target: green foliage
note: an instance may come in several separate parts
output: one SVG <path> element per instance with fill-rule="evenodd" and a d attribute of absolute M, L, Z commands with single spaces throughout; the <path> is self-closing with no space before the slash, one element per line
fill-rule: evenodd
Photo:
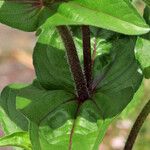
<path fill-rule="evenodd" d="M 0 138 L 0 146 L 10 146 L 8 145 L 13 146 L 20 147 L 24 149 L 25 150 L 31 150 L 32 147 L 31 146 L 30 139 L 29 141 L 29 136 L 27 132 L 18 132 L 14 133 L 10 135 L 6 136 L 2 138 Z"/>
<path fill-rule="evenodd" d="M 0 118 L 2 125 L 6 132 L 6 136 L 0 139 L 0 146 L 10 145 L 15 146 L 29 150 L 61 150 L 77 150 L 75 149 L 97 150 L 107 130 L 109 125 L 126 107 L 131 101 L 134 95 L 140 86 L 144 75 L 149 78 L 150 55 L 147 49 L 149 46 L 149 41 L 135 36 L 128 36 L 124 35 L 137 35 L 149 32 L 150 28 L 143 19 L 128 0 L 94 0 L 45 1 L 33 0 L 16 1 L 2 0 L 0 3 L 0 22 L 19 29 L 27 31 L 33 31 L 37 30 L 38 39 L 33 54 L 33 62 L 36 74 L 36 78 L 33 83 L 28 85 L 16 84 L 9 85 L 1 92 L 0 106 L 4 109 L 0 111 Z M 84 64 L 82 49 L 83 45 L 81 31 L 78 26 L 83 24 L 90 25 L 91 34 L 92 66 L 92 87 L 91 96 L 82 103 L 78 101 L 77 92 L 72 72 L 71 72 L 63 43 L 56 28 L 59 25 L 77 25 L 67 27 L 72 33 L 78 54 L 80 63 L 83 68 Z M 11 126 L 16 127 L 15 130 L 10 130 Z M 134 52 L 136 44 L 136 59 Z M 141 66 L 143 72 L 139 68 Z"/>
<path fill-rule="evenodd" d="M 31 149 L 31 145 L 28 132 L 26 132 L 24 131 L 11 120 L 10 119 L 8 116 L 0 106 L 0 127 L 3 127 L 0 129 L 3 129 L 5 136 L 6 137 L 1 137 L 0 140 L 0 147 L 3 146 L 11 146 L 18 147 L 18 146 L 28 150 Z"/>
<path fill-rule="evenodd" d="M 143 98 L 144 94 L 144 83 L 142 83 L 138 90 L 135 94 L 132 100 L 131 101 L 123 111 L 120 116 L 120 117 L 124 119 L 127 118 L 125 119 L 129 118 L 132 114 L 135 114 L 135 112 L 137 109 L 137 108 L 141 103 L 141 99 Z"/>
<path fill-rule="evenodd" d="M 128 0 L 100 0 L 102 1 L 96 0 L 93 1 L 89 0 L 71 0 L 58 2 L 54 0 L 53 2 L 49 1 L 32 0 L 24 1 L 12 0 L 14 1 L 8 0 L 2 0 L 0 3 L 0 22 L 16 28 L 21 29 L 27 31 L 32 31 L 36 30 L 39 26 L 46 21 L 46 27 L 51 25 L 55 26 L 62 25 L 77 25 L 86 24 L 107 29 L 126 34 L 142 34 L 147 32 L 150 30 L 142 18 Z M 114 11 L 114 9 L 117 10 L 118 11 Z"/>
<path fill-rule="evenodd" d="M 150 1 L 148 0 L 142 0 L 147 4 L 150 8 Z"/>
<path fill-rule="evenodd" d="M 148 25 L 149 24 L 150 26 L 150 8 L 146 6 L 144 12 L 144 17 Z"/>
<path fill-rule="evenodd" d="M 133 50 L 135 41 L 128 38 L 118 40 L 118 45 L 114 42 L 114 47 L 110 55 L 115 55 L 112 61 L 105 66 L 98 70 L 97 75 L 99 75 L 95 77 L 95 82 L 92 83 L 94 87 L 96 82 L 97 84 L 95 91 L 91 99 L 87 100 L 86 102 L 79 106 L 76 100 L 75 91 L 73 90 L 68 91 L 70 85 L 64 76 L 62 79 L 62 83 L 54 80 L 54 78 L 50 83 L 48 77 L 47 83 L 49 83 L 49 89 L 48 91 L 39 85 L 39 83 L 45 85 L 42 80 L 35 81 L 33 84 L 22 88 L 18 88 L 18 85 L 12 85 L 6 88 L 2 93 L 2 97 L 1 104 L 5 110 L 9 112 L 9 117 L 15 121 L 17 125 L 24 129 L 28 128 L 28 125 L 24 128 L 25 123 L 19 120 L 25 120 L 24 115 L 30 120 L 30 124 L 29 131 L 31 142 L 33 145 L 33 149 L 43 149 L 49 146 L 53 149 L 61 149 L 59 148 L 67 149 L 72 130 L 74 130 L 73 135 L 72 141 L 73 141 L 72 149 L 75 149 L 76 147 L 89 149 L 97 149 L 98 144 L 102 139 L 105 132 L 109 124 L 114 117 L 120 113 L 133 97 L 134 93 L 139 85 L 141 81 L 142 77 L 137 71 L 138 67 L 134 57 L 134 52 Z M 59 56 L 63 55 L 54 48 L 57 53 L 54 53 L 52 48 L 45 54 L 45 58 L 49 58 L 49 60 L 53 60 L 53 57 L 59 55 L 55 60 L 59 57 L 59 61 L 52 61 L 52 63 L 56 63 L 57 67 L 56 74 L 55 72 L 50 72 L 52 69 L 49 61 L 45 63 L 45 59 L 40 59 L 42 53 L 46 53 L 42 48 L 39 52 L 36 45 L 35 49 L 35 53 L 39 53 L 35 56 L 34 54 L 35 68 L 38 68 L 37 73 L 40 73 L 43 68 L 49 66 L 47 69 L 47 73 L 42 74 L 45 81 L 49 75 L 49 72 L 55 74 L 52 76 L 57 77 L 58 72 L 57 71 L 65 71 L 59 68 L 59 64 L 63 64 L 64 58 Z M 96 69 L 101 65 L 101 61 L 102 55 L 95 57 L 99 60 L 94 67 Z M 126 61 L 131 61 L 131 64 L 129 63 L 131 69 L 125 68 L 122 71 L 122 65 L 126 64 Z M 108 70 L 106 75 L 104 79 L 100 82 L 99 78 L 104 70 Z M 124 42 L 128 45 L 128 50 L 125 47 L 120 49 L 117 47 L 123 45 Z M 21 117 L 15 120 L 13 116 L 20 116 L 20 112 L 22 112 L 22 119 Z M 113 71 L 118 70 L 118 75 L 117 73 L 112 76 Z M 40 38 L 39 39 L 38 44 L 44 44 Z M 116 64 L 113 60 L 114 60 L 121 62 Z M 50 39 L 53 37 L 50 37 L 57 33 L 49 35 Z M 124 55 L 125 50 L 126 51 L 130 52 Z M 50 46 L 49 39 L 47 45 Z M 13 100 L 15 105 L 11 105 Z M 6 96 L 9 94 L 11 99 Z M 120 83 L 125 83 L 120 86 L 119 87 Z M 121 53 L 122 57 L 119 57 Z M 84 141 L 81 143 L 78 141 Z M 60 72 L 59 74 L 64 75 Z M 117 54 L 118 50 L 120 52 Z M 39 59 L 36 61 L 37 57 Z M 130 60 L 125 60 L 128 58 Z M 41 66 L 37 64 L 42 64 Z M 105 67 L 107 69 L 102 69 Z M 119 78 L 119 80 L 114 80 Z M 64 88 L 68 86 L 68 88 Z M 71 80 L 71 74 L 70 77 Z"/>
<path fill-rule="evenodd" d="M 33 6 L 36 4 L 36 0 L 35 2 L 31 0 L 31 1 L 28 2 L 30 3 L 26 3 L 25 1 L 20 2 L 15 0 L 1 0 L 0 3 L 0 22 L 6 24 L 15 28 L 21 29 L 27 31 L 33 31 L 37 29 L 38 21 L 39 16 L 41 12 L 40 13 L 40 8 Z"/>
<path fill-rule="evenodd" d="M 17 127 L 15 123 L 9 119 L 9 118 L 2 108 L 0 106 L 0 128 L 1 126 L 4 132 L 6 136 L 7 135 L 11 134 L 15 132 L 18 132 L 23 131 L 18 127 Z"/>
<path fill-rule="evenodd" d="M 65 49 L 63 45 L 62 41 L 58 34 L 58 33 L 55 28 L 51 28 L 51 30 L 45 30 L 41 33 L 39 37 L 36 45 L 34 51 L 33 58 L 33 62 L 35 67 L 36 75 L 37 73 L 37 78 L 40 82 L 42 86 L 43 86 L 47 89 L 65 89 L 71 91 L 75 90 L 74 89 L 74 85 L 69 68 L 69 66 L 67 62 L 67 58 L 65 53 Z"/>
<path fill-rule="evenodd" d="M 48 27 L 51 24 L 55 25 L 70 24 L 70 25 L 75 24 L 86 24 L 112 30 L 118 32 L 126 34 L 141 34 L 146 32 L 149 30 L 147 26 L 144 22 L 140 15 L 137 12 L 130 3 L 129 1 L 125 0 L 122 1 L 118 0 L 106 0 L 108 1 L 103 0 L 101 1 L 97 0 L 93 1 L 89 0 L 72 0 L 68 2 L 60 4 L 57 9 L 58 14 L 62 14 L 60 15 L 64 17 L 59 17 L 59 20 L 56 21 L 53 17 L 48 19 L 47 22 Z M 112 10 L 116 9 L 118 11 L 117 12 Z"/>
<path fill-rule="evenodd" d="M 139 38 L 138 37 L 137 43 L 135 49 L 135 53 L 136 57 L 140 64 L 142 69 L 145 76 L 145 78 L 150 78 L 150 41 L 145 39 Z"/>

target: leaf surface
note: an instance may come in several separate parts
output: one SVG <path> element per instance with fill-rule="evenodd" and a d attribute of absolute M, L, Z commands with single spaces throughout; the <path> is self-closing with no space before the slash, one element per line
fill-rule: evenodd
<path fill-rule="evenodd" d="M 38 19 L 40 12 L 41 8 L 40 7 L 39 0 L 27 0 L 29 1 L 23 0 L 0 0 L 0 22 L 8 25 L 15 28 L 21 29 L 27 31 L 32 31 L 36 30 L 38 23 Z"/>
<path fill-rule="evenodd" d="M 25 116 L 22 115 L 22 113 L 18 112 L 16 108 L 16 103 L 15 98 L 17 93 L 17 89 L 20 88 L 22 88 L 28 85 L 24 85 L 20 84 L 21 85 L 16 84 L 13 84 L 9 86 L 13 88 L 14 88 L 12 92 L 11 88 L 8 87 L 4 88 L 1 94 L 0 104 L 2 108 L 3 108 L 10 119 L 14 121 L 13 122 L 23 130 L 26 131 L 28 130 L 28 121 Z"/>
<path fill-rule="evenodd" d="M 106 59 L 108 62 L 106 66 L 104 62 L 104 65 L 101 70 L 97 69 L 102 67 L 98 67 L 102 65 L 101 58 L 102 60 L 101 56 L 96 58 L 99 59 L 99 64 L 97 60 L 94 67 L 95 71 L 96 69 L 95 79 L 93 82 L 93 89 L 95 89 L 96 93 L 94 98 L 96 103 L 101 109 L 105 117 L 111 117 L 115 115 L 116 115 L 123 110 L 123 108 L 127 106 L 127 105 L 133 97 L 134 94 L 137 90 L 141 83 L 142 79 L 142 75 L 139 71 L 139 69 L 138 65 L 134 56 L 134 50 L 135 40 L 131 40 L 130 38 L 124 38 L 126 39 L 116 40 L 118 41 L 114 43 L 111 50 L 112 54 L 112 61 L 107 60 L 107 56 Z M 99 101 L 100 97 L 103 100 Z M 122 99 L 122 101 L 119 100 Z"/>
<path fill-rule="evenodd" d="M 67 60 L 67 55 L 66 57 L 65 49 L 63 45 L 62 41 L 58 34 L 57 30 L 54 27 L 49 30 L 44 29 L 40 35 L 37 43 L 34 49 L 33 60 L 33 62 L 38 80 L 41 84 L 43 86 L 47 89 L 65 89 L 69 91 L 74 91 L 74 85 L 73 81 L 69 67 Z"/>
<path fill-rule="evenodd" d="M 136 112 L 136 111 L 138 107 L 142 102 L 142 99 L 144 95 L 144 84 L 143 81 L 140 87 L 136 93 L 135 94 L 132 100 L 131 101 L 123 111 L 120 116 L 122 119 L 126 119 L 131 115 Z"/>
<path fill-rule="evenodd" d="M 14 133 L 10 135 L 0 138 L 0 147 L 5 146 L 13 146 L 23 148 L 25 150 L 32 150 L 32 147 L 29 139 L 29 135 L 28 132 L 18 132 Z"/>
<path fill-rule="evenodd" d="M 135 91 L 137 90 L 136 85 L 137 85 L 142 81 L 138 79 L 142 79 L 142 75 L 138 72 L 138 65 L 135 58 L 134 54 L 135 40 L 130 38 L 122 38 L 124 39 L 119 39 L 113 42 L 112 48 L 109 55 L 111 55 L 107 58 L 106 56 L 106 59 L 107 63 L 104 63 L 103 69 L 99 70 L 97 69 L 99 66 L 97 65 L 101 65 L 102 61 L 101 62 L 101 57 L 97 57 L 97 59 L 99 59 L 99 63 L 98 61 L 95 63 L 94 69 L 96 69 L 100 72 L 101 75 L 95 74 L 95 79 L 94 84 L 97 84 L 97 89 L 99 89 L 99 88 L 103 90 L 113 89 L 115 86 L 117 91 L 117 89 L 120 89 L 125 88 L 129 86 L 133 87 L 134 92 Z M 121 81 L 127 81 L 123 83 L 125 84 L 120 84 L 123 82 Z M 130 75 L 132 75 L 132 78 L 130 78 Z M 107 59 L 110 57 L 112 59 Z M 135 82 L 136 80 L 140 82 Z M 118 78 L 119 76 L 119 80 Z M 96 81 L 97 79 L 97 83 Z"/>
<path fill-rule="evenodd" d="M 16 0 L 0 0 L 0 22 L 19 29 L 27 31 L 34 31 L 45 22 L 47 22 L 45 26 L 50 27 L 48 26 L 69 25 L 80 25 L 85 24 L 94 26 L 126 34 L 134 35 L 147 33 L 150 29 L 148 25 L 144 21 L 144 19 L 140 16 L 136 10 L 128 0 L 100 0 L 102 1 L 97 0 L 91 1 L 93 0 L 70 0 L 66 2 L 64 1 L 59 2 L 55 1 L 51 2 L 50 1 L 30 0 L 24 0 L 20 1 Z"/>
<path fill-rule="evenodd" d="M 29 130 L 30 134 L 30 138 L 32 143 L 33 149 L 38 150 L 36 149 L 42 150 L 46 148 L 49 149 L 49 147 L 58 150 L 62 148 L 67 150 L 71 146 L 73 150 L 77 147 L 82 148 L 93 150 L 95 146 L 95 140 L 97 145 L 97 146 L 102 139 L 112 119 L 108 120 L 103 120 L 101 116 L 101 112 L 97 108 L 95 104 L 90 100 L 86 101 L 83 105 L 79 106 L 73 94 L 68 93 L 62 90 L 46 91 L 30 85 L 30 86 L 24 88 L 18 89 L 15 100 L 16 100 L 16 107 L 17 111 L 16 114 L 20 112 L 30 120 L 30 126 Z M 10 88 L 12 92 L 16 92 L 15 86 L 7 88 Z M 7 94 L 8 91 L 4 90 L 2 94 Z M 83 140 L 82 146 L 78 139 Z M 8 100 L 3 98 L 3 102 L 4 101 Z M 72 141 L 72 144 L 69 143 Z M 11 112 L 11 108 L 9 111 Z"/>
<path fill-rule="evenodd" d="M 150 7 L 146 6 L 144 10 L 144 18 L 147 24 L 150 25 Z M 142 37 L 146 39 L 150 40 L 150 32 L 148 32 L 148 33 L 141 36 Z"/>
<path fill-rule="evenodd" d="M 142 38 L 138 38 L 135 49 L 135 52 L 136 58 L 139 62 L 141 66 L 143 73 L 145 77 L 146 78 L 150 78 L 150 41 Z"/>
<path fill-rule="evenodd" d="M 147 26 L 144 20 L 141 16 L 140 16 L 136 10 L 128 0 L 121 0 L 123 1 L 117 0 L 100 0 L 102 1 L 97 0 L 91 1 L 93 0 L 70 0 L 70 1 L 62 3 L 58 5 L 56 13 L 52 16 L 46 21 L 45 26 L 49 27 L 51 25 L 78 25 L 85 24 L 102 28 L 118 32 L 120 33 L 134 35 L 147 33 L 150 30 L 148 24 Z"/>
<path fill-rule="evenodd" d="M 2 93 L 1 105 L 13 121 L 20 127 L 28 130 L 29 132 L 33 150 L 48 150 L 49 148 L 57 150 L 63 149 L 65 150 L 69 149 L 76 150 L 75 148 L 91 150 L 97 150 L 99 145 L 102 140 L 109 125 L 114 118 L 126 107 L 133 97 L 141 82 L 143 76 L 138 71 L 138 66 L 134 54 L 134 50 L 135 40 L 132 40 L 128 37 L 124 38 L 118 37 L 121 39 L 114 41 L 109 49 L 109 53 L 103 53 L 103 48 L 99 50 L 94 62 L 93 91 L 92 97 L 87 100 L 82 104 L 78 104 L 75 94 L 75 90 L 72 85 L 72 90 L 68 90 L 69 85 L 62 73 L 58 73 L 63 77 L 61 81 L 56 69 L 56 75 L 53 76 L 57 79 L 54 85 L 50 78 L 43 77 L 48 84 L 49 90 L 45 89 L 44 84 L 38 76 L 37 80 L 32 85 L 24 86 L 13 85 L 6 87 Z M 38 44 L 43 44 L 49 47 L 53 42 L 53 47 L 50 51 L 45 53 L 45 58 L 49 55 L 53 61 L 57 62 L 57 58 L 59 58 L 59 64 L 67 60 L 60 56 L 62 51 L 64 56 L 65 54 L 63 45 L 59 44 L 60 41 L 57 32 L 51 32 L 54 34 L 47 34 L 51 38 L 43 37 L 39 37 Z M 45 49 L 39 47 L 38 55 L 34 55 L 34 64 L 40 57 L 40 56 Z M 49 62 L 38 67 L 39 70 L 48 66 L 48 70 L 51 70 L 51 66 Z M 105 35 L 100 35 L 99 40 L 104 38 L 106 43 L 109 38 Z M 60 47 L 59 53 L 52 54 L 54 48 L 56 52 Z M 21 120 L 25 120 L 27 118 L 26 127 Z M 42 56 L 40 62 L 45 62 Z M 48 71 L 50 73 L 55 73 L 55 67 L 54 72 Z M 68 67 L 64 68 L 69 71 Z M 69 83 L 73 83 L 71 79 Z M 19 119 L 15 118 L 19 115 Z M 125 43 L 126 47 L 123 47 Z M 70 79 L 72 75 L 69 75 Z M 51 37 L 55 36 L 55 38 Z"/>

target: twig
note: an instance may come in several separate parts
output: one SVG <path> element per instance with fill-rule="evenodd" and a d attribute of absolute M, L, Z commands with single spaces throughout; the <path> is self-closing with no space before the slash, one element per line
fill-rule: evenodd
<path fill-rule="evenodd" d="M 150 99 L 147 104 L 146 104 L 136 120 L 131 130 L 126 143 L 124 149 L 125 150 L 132 150 L 132 148 L 134 144 L 138 134 L 145 120 L 150 112 Z"/>
<path fill-rule="evenodd" d="M 66 49 L 67 53 L 68 60 L 73 77 L 75 82 L 77 93 L 78 98 L 79 102 L 83 101 L 87 99 L 88 99 L 89 95 L 88 90 L 86 85 L 86 81 L 84 77 L 78 56 L 74 42 L 71 34 L 68 28 L 66 27 L 68 26 L 58 26 L 57 28 L 60 34 Z"/>
<path fill-rule="evenodd" d="M 84 64 L 84 71 L 87 83 L 87 88 L 88 86 L 89 91 L 91 91 L 91 87 L 92 73 L 92 67 L 91 52 L 91 48 L 90 35 L 90 31 L 89 26 L 85 25 L 83 25 L 82 28 L 82 34 L 83 44 L 83 48 Z"/>

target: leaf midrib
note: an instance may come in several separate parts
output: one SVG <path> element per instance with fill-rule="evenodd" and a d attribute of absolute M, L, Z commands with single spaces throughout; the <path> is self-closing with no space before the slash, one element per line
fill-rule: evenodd
<path fill-rule="evenodd" d="M 145 27 L 141 25 L 136 24 L 128 22 L 127 21 L 122 19 L 122 20 L 119 18 L 115 16 L 113 16 L 107 13 L 100 10 L 95 10 L 86 6 L 80 5 L 82 4 L 76 4 L 78 3 L 72 1 L 67 3 L 71 5 L 79 6 L 86 9 L 91 10 L 97 13 L 101 13 L 108 16 L 113 18 L 122 22 L 125 22 L 133 26 L 139 26 L 139 27 L 147 29 L 148 27 L 148 25 L 147 27 L 145 23 Z M 62 13 L 58 11 L 58 14 L 59 12 L 62 16 Z M 66 18 L 68 17 L 66 16 L 65 16 Z M 66 3 L 68 2 L 63 2 Z M 64 15 L 64 14 L 63 13 L 63 15 Z M 142 19 L 142 18 L 141 17 L 141 19 Z M 144 23 L 144 22 L 143 21 L 143 23 Z M 150 29 L 149 28 L 149 30 L 150 30 Z"/>

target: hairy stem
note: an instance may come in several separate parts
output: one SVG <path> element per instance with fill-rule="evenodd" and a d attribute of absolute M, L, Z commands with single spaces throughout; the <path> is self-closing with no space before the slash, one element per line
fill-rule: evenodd
<path fill-rule="evenodd" d="M 83 25 L 82 28 L 82 34 L 83 44 L 83 48 L 84 64 L 84 71 L 87 83 L 87 88 L 88 86 L 89 91 L 91 91 L 91 87 L 92 73 L 92 65 L 91 52 L 91 48 L 90 35 L 90 31 L 89 26 L 85 25 Z"/>
<path fill-rule="evenodd" d="M 78 98 L 79 102 L 86 100 L 89 96 L 88 90 L 86 85 L 86 81 L 84 77 L 84 75 L 82 71 L 82 69 L 80 65 L 80 63 L 76 49 L 72 36 L 68 28 L 66 27 L 68 26 L 58 26 L 57 28 L 65 46 L 67 52 L 68 62 L 69 62 L 71 71 L 75 82 L 77 93 Z"/>
<path fill-rule="evenodd" d="M 131 150 L 134 144 L 138 134 L 145 120 L 150 112 L 150 99 L 147 104 L 146 104 L 136 120 L 131 130 L 125 145 L 124 150 Z"/>

